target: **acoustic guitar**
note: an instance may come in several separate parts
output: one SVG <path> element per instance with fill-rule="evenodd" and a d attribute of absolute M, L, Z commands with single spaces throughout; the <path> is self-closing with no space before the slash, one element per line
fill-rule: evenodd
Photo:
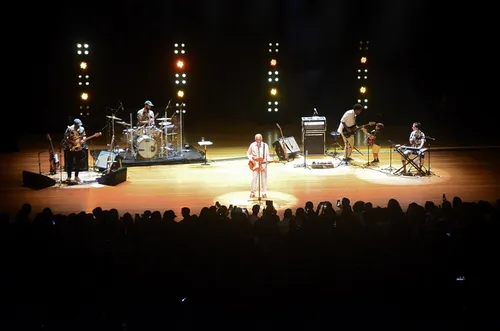
<path fill-rule="evenodd" d="M 286 160 L 288 159 L 287 152 L 287 147 L 286 145 L 284 136 L 281 128 L 279 124 L 277 122 L 276 124 L 280 131 L 280 133 L 282 140 L 282 146 L 284 154 L 284 159 Z"/>
<path fill-rule="evenodd" d="M 57 170 L 57 169 L 59 166 L 59 159 L 57 154 L 55 153 L 52 140 L 50 134 L 47 134 L 46 136 L 49 141 L 50 145 L 49 152 L 50 172 L 49 172 L 51 175 L 56 174 Z"/>
<path fill-rule="evenodd" d="M 348 138 L 353 135 L 359 130 L 361 130 L 367 126 L 372 126 L 376 124 L 376 122 L 368 122 L 370 123 L 360 126 L 353 125 L 353 126 L 346 128 L 345 126 L 343 129 L 343 135 L 347 138 Z M 348 131 L 349 130 L 351 131 Z"/>

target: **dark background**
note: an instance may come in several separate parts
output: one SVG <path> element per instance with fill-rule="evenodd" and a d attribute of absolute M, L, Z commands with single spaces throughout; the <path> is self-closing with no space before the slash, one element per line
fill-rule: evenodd
<path fill-rule="evenodd" d="M 64 130 L 67 121 L 78 113 L 79 95 L 76 76 L 77 72 L 76 42 L 89 43 L 91 48 L 92 113 L 86 124 L 96 131 L 105 123 L 105 115 L 122 101 L 125 109 L 117 114 L 126 119 L 140 109 L 145 99 L 155 103 L 154 111 L 163 113 L 168 102 L 175 99 L 173 47 L 174 42 L 186 43 L 188 64 L 188 85 L 186 89 L 187 121 L 193 125 L 210 120 L 235 124 L 245 121 L 272 122 L 267 111 L 268 87 L 266 79 L 270 57 L 267 48 L 268 42 L 279 42 L 280 100 L 280 120 L 284 123 L 300 123 L 300 116 L 310 116 L 314 107 L 335 127 L 344 111 L 351 108 L 357 99 L 358 83 L 356 78 L 359 60 L 357 47 L 360 40 L 369 40 L 369 109 L 362 114 L 360 122 L 381 121 L 390 126 L 404 126 L 409 134 L 412 121 L 421 121 L 425 132 L 438 138 L 470 136 L 471 123 L 480 126 L 494 119 L 496 111 L 491 91 L 478 92 L 482 88 L 487 89 L 488 53 L 495 48 L 487 7 L 432 1 L 310 1 L 302 0 L 280 1 L 253 0 L 233 1 L 162 1 L 139 1 L 39 4 L 30 8 L 30 18 L 25 24 L 31 28 L 30 42 L 23 45 L 38 52 L 30 74 L 33 89 L 24 98 L 23 112 L 28 120 L 21 130 L 34 133 Z M 472 136 L 482 141 L 497 139 L 493 129 L 482 130 Z"/>

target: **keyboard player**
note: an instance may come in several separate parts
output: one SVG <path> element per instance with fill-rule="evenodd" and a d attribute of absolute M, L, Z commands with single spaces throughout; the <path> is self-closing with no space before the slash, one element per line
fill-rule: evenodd
<path fill-rule="evenodd" d="M 412 126 L 412 131 L 409 137 L 409 149 L 405 146 L 401 146 L 398 148 L 402 151 L 401 158 L 403 166 L 403 174 L 407 174 L 407 169 L 408 159 L 412 153 L 413 154 L 418 155 L 412 161 L 422 169 L 423 164 L 424 152 L 425 152 L 423 148 L 426 140 L 425 135 L 421 130 L 421 124 L 418 122 L 414 122 Z"/>

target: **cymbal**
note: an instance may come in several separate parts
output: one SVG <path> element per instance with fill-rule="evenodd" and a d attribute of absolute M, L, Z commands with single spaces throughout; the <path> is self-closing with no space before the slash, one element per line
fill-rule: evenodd
<path fill-rule="evenodd" d="M 132 125 L 126 122 L 120 121 L 115 123 L 128 126 L 130 126 Z"/>
<path fill-rule="evenodd" d="M 170 125 L 173 123 L 166 121 L 162 122 L 160 122 L 159 125 Z"/>
<path fill-rule="evenodd" d="M 108 115 L 105 117 L 109 117 L 108 118 L 121 121 L 123 119 L 114 116 L 110 116 Z"/>
<path fill-rule="evenodd" d="M 158 118 L 155 120 L 160 121 L 167 121 L 173 119 L 171 118 Z"/>

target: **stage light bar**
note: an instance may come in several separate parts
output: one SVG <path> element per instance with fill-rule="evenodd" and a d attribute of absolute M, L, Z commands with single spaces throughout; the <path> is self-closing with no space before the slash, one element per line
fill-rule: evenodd
<path fill-rule="evenodd" d="M 81 44 L 83 43 L 77 43 L 77 54 L 80 55 L 84 54 L 85 55 L 89 55 L 89 45 L 87 43 Z"/>
<path fill-rule="evenodd" d="M 186 52 L 185 48 L 185 44 L 183 43 L 175 43 L 174 46 L 174 54 L 185 54 Z"/>
<path fill-rule="evenodd" d="M 276 43 L 274 44 L 270 42 L 269 45 L 269 52 L 272 53 L 273 51 L 277 53 L 279 52 L 278 45 L 279 47 L 279 43 Z M 273 47 L 274 45 L 274 49 Z"/>
<path fill-rule="evenodd" d="M 359 50 L 361 51 L 365 50 L 367 51 L 368 49 L 369 41 L 360 41 L 359 44 Z"/>

